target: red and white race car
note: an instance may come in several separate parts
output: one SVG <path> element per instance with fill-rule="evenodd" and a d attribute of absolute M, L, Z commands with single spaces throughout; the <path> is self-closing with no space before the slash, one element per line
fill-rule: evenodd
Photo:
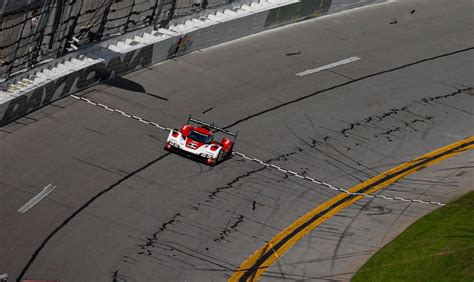
<path fill-rule="evenodd" d="M 171 131 L 167 139 L 167 143 L 164 148 L 169 151 L 174 151 L 186 154 L 203 160 L 210 165 L 214 165 L 223 160 L 231 157 L 233 146 L 236 140 L 237 134 L 208 123 L 189 117 L 187 124 L 181 127 L 180 131 L 175 130 Z M 221 142 L 214 141 L 214 132 L 219 132 L 232 137 L 234 139 L 228 138 L 222 138 Z M 189 123 L 194 123 L 201 126 L 194 126 Z"/>

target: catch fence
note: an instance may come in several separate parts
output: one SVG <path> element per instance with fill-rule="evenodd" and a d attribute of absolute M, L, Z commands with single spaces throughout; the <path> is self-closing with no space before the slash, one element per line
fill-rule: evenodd
<path fill-rule="evenodd" d="M 41 62 L 63 56 L 67 53 L 112 36 L 122 34 L 148 26 L 167 27 L 172 19 L 189 16 L 207 9 L 219 7 L 233 2 L 233 0 L 0 0 L 0 80 L 4 80 L 16 72 L 26 70 Z"/>

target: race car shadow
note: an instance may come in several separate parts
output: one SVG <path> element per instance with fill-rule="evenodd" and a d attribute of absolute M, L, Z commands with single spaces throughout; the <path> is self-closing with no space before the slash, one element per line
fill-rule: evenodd
<path fill-rule="evenodd" d="M 173 148 L 169 149 L 164 148 L 164 150 L 171 152 L 184 158 L 185 158 L 202 163 L 211 167 L 219 165 L 227 160 L 232 158 L 233 156 L 233 154 L 229 155 L 231 156 L 226 157 L 219 161 L 213 164 L 211 164 L 207 163 L 207 158 L 206 158 L 189 153 L 178 149 Z"/>
<path fill-rule="evenodd" d="M 141 93 L 162 100 L 168 101 L 168 98 L 163 97 L 158 95 L 147 92 L 145 88 L 140 84 L 134 81 L 127 79 L 123 77 L 116 77 L 114 78 L 103 82 L 103 83 L 110 86 L 133 92 Z"/>

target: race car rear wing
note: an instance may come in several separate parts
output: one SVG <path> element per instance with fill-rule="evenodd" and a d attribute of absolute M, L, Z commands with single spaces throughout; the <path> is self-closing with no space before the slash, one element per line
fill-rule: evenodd
<path fill-rule="evenodd" d="M 217 127 L 214 123 L 209 123 L 202 121 L 198 120 L 194 118 L 190 115 L 188 119 L 188 123 L 192 122 L 198 124 L 208 127 L 208 128 L 216 130 L 222 132 L 231 136 L 234 137 L 234 143 L 236 138 L 237 138 L 238 132 L 234 132 L 236 133 L 226 130 L 227 129 Z"/>

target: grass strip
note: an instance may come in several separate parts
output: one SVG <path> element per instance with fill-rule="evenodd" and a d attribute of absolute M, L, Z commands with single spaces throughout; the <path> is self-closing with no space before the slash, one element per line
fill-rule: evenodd
<path fill-rule="evenodd" d="M 380 250 L 357 272 L 351 281 L 470 281 L 474 281 L 474 190 L 455 201 L 423 217 L 413 224 L 388 244 Z"/>

